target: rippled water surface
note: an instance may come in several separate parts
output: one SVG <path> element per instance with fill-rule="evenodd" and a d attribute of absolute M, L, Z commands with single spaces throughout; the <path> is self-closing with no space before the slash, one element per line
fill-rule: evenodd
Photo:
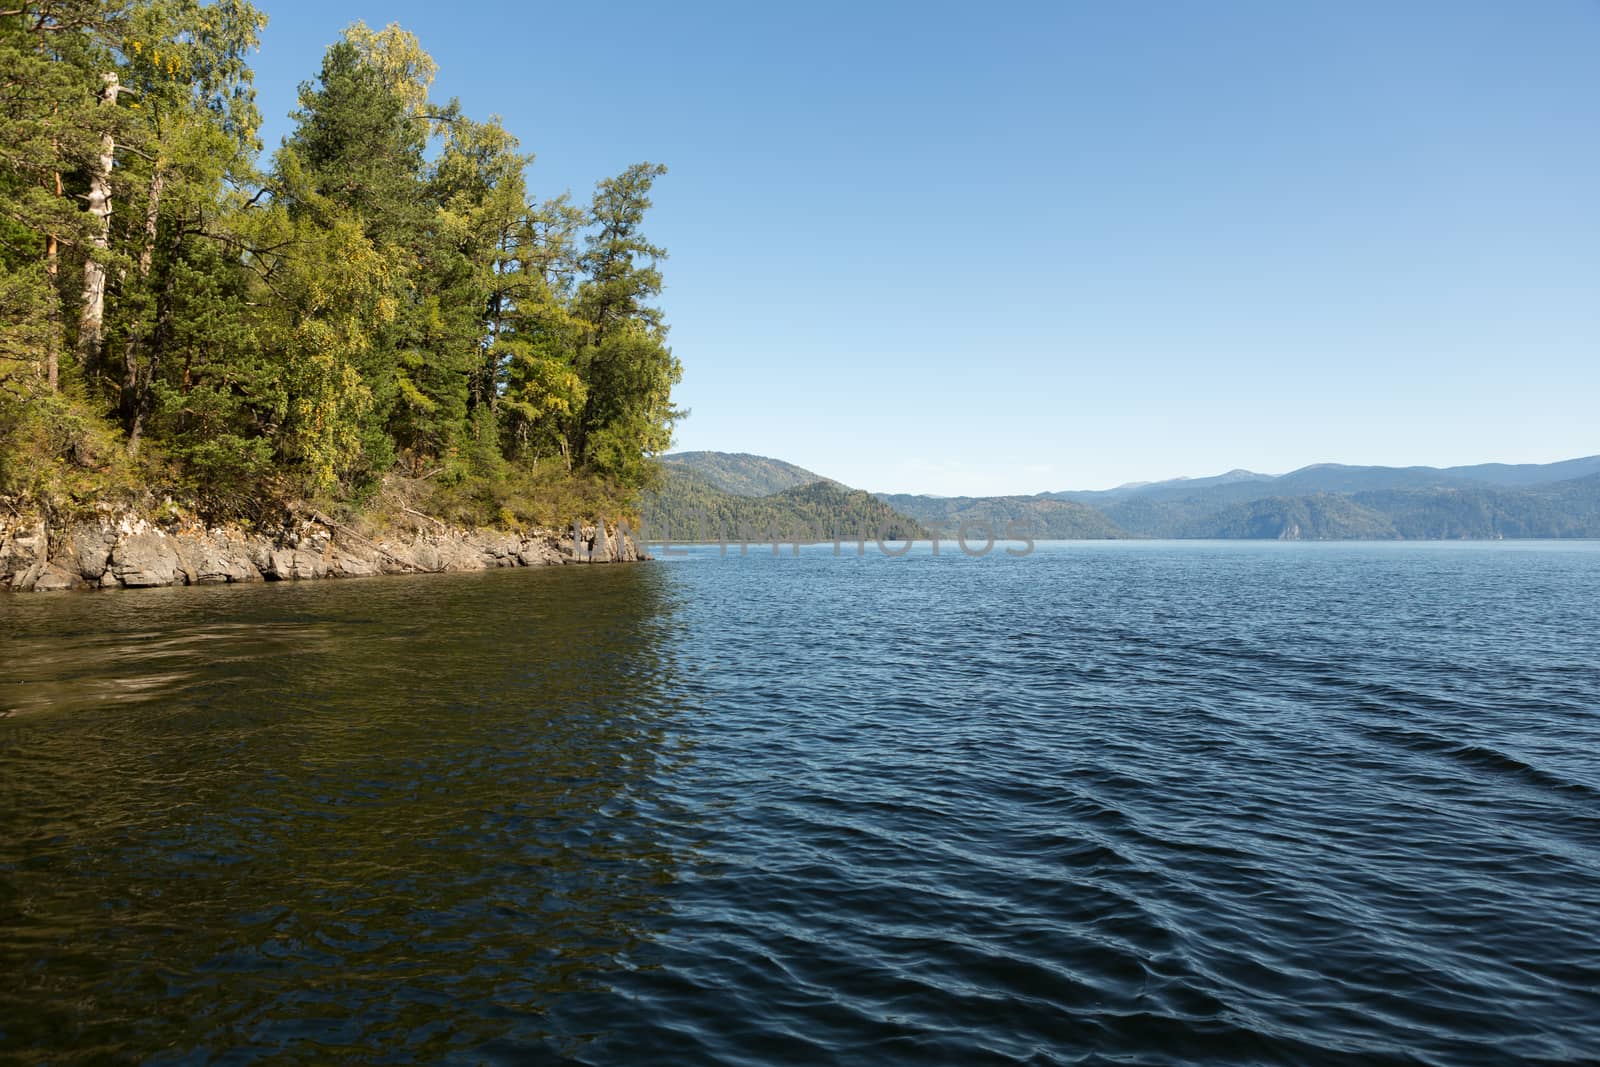
<path fill-rule="evenodd" d="M 1553 1063 L 1600 1062 L 1600 543 L 1491 545 L 1043 544 L 1029 557 L 833 555 L 831 546 L 722 559 L 714 547 L 646 566 L 0 599 L 0 920 L 0 1062 L 921 1063 Z"/>

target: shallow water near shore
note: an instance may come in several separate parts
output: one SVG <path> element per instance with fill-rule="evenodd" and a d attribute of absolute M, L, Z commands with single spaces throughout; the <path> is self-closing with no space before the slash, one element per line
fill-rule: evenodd
<path fill-rule="evenodd" d="M 1600 1046 L 1600 543 L 1336 544 L 1045 543 L 1025 557 L 877 553 L 698 549 L 648 565 L 0 599 L 0 991 L 0 1062 L 923 1063 L 1478 1063 L 1594 1061 Z"/>

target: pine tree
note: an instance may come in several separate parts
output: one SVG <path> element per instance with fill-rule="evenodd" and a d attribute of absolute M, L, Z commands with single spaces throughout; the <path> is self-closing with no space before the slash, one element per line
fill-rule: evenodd
<path fill-rule="evenodd" d="M 63 261 L 83 256 L 94 240 L 94 219 L 81 210 L 76 196 L 79 177 L 98 156 L 103 129 L 96 92 L 108 60 L 103 41 L 115 32 L 118 9 L 98 0 L 62 0 L 52 3 L 22 3 L 0 13 L 0 204 L 0 312 L 7 328 L 0 334 L 0 386 L 14 402 L 25 402 L 42 393 L 53 394 L 59 388 L 61 355 L 65 346 Z"/>
<path fill-rule="evenodd" d="M 527 210 L 515 232 L 501 276 L 502 302 L 493 348 L 507 375 L 503 404 L 507 414 L 508 454 L 537 468 L 542 456 L 559 454 L 567 471 L 573 467 L 571 431 L 587 400 L 587 386 L 578 370 L 578 362 L 591 328 L 571 307 L 579 270 L 577 242 L 587 216 L 564 196 Z"/>
<path fill-rule="evenodd" d="M 357 22 L 326 52 L 316 78 L 301 85 L 295 127 L 262 175 L 250 56 L 266 20 L 247 0 L 58 0 L 0 8 L 0 443 L 0 490 L 62 491 L 60 472 L 119 469 L 187 489 L 214 511 L 287 491 L 347 494 L 397 465 L 462 487 L 462 496 L 494 500 L 559 456 L 555 482 L 633 488 L 648 478 L 647 455 L 666 447 L 675 417 L 669 393 L 680 374 L 658 306 L 664 253 L 640 232 L 661 167 L 644 163 L 600 184 L 587 211 L 562 198 L 531 203 L 525 175 L 532 158 L 496 117 L 482 123 L 428 99 L 436 67 L 415 37 L 394 24 L 377 31 Z"/>
<path fill-rule="evenodd" d="M 267 20 L 244 0 L 224 0 L 204 7 L 191 0 L 158 0 L 138 7 L 130 17 L 122 50 L 127 60 L 121 75 L 125 91 L 132 94 L 136 125 L 130 133 L 133 169 L 142 170 L 143 202 L 127 237 L 132 269 L 124 272 L 120 287 L 121 414 L 131 452 L 137 452 L 163 368 L 171 364 L 169 345 L 185 325 L 174 321 L 178 300 L 208 328 L 236 318 L 245 300 L 234 279 L 216 277 L 205 289 L 233 294 L 225 304 L 208 304 L 181 290 L 182 259 L 206 259 L 218 275 L 239 274 L 241 267 L 216 253 L 239 249 L 231 217 L 246 208 L 237 190 L 255 183 L 253 161 L 260 148 L 252 75 L 247 58 Z M 191 388 L 202 364 L 225 359 L 249 340 L 241 338 L 232 346 L 207 353 L 190 351 L 183 367 L 183 389 Z M 190 247 L 198 241 L 220 246 L 205 254 Z"/>
<path fill-rule="evenodd" d="M 627 485 L 638 485 L 648 476 L 647 456 L 669 447 L 672 423 L 683 414 L 671 406 L 671 387 L 681 379 L 681 366 L 666 343 L 667 330 L 661 310 L 649 303 L 663 288 L 658 263 L 666 257 L 665 250 L 650 243 L 640 231 L 646 211 L 652 206 L 649 194 L 655 180 L 667 172 L 664 166 L 644 162 L 598 184 L 590 212 L 591 234 L 580 262 L 588 276 L 575 294 L 575 313 L 591 327 L 576 368 L 588 384 L 586 400 L 575 422 L 573 437 L 582 459 L 600 473 Z"/>

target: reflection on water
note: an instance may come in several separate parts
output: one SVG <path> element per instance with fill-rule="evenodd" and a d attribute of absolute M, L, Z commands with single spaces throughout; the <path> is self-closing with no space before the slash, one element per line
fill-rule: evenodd
<path fill-rule="evenodd" d="M 1028 558 L 832 556 L 831 546 L 723 559 L 714 547 L 655 565 L 0 601 L 0 784 L 0 1062 L 909 1064 L 1475 1064 L 1600 1062 L 1600 545 L 1105 545 L 1042 545 Z"/>
<path fill-rule="evenodd" d="M 243 1058 L 288 1049 L 306 1060 L 408 1048 L 423 1060 L 506 1041 L 558 1050 L 583 1041 L 545 1022 L 551 1003 L 595 988 L 653 934 L 667 886 L 693 857 L 652 830 L 672 801 L 661 786 L 689 757 L 675 730 L 682 688 L 672 683 L 673 603 L 648 567 L 263 588 L 159 591 L 17 603 L 0 624 L 7 661 L 0 855 L 0 1051 L 25 1058 L 66 1049 L 178 1062 L 229 1047 Z"/>

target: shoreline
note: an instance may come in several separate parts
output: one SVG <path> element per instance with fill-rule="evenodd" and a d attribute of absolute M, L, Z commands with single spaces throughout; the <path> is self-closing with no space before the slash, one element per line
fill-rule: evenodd
<path fill-rule="evenodd" d="M 362 578 L 396 574 L 456 573 L 518 567 L 635 562 L 650 559 L 626 533 L 608 532 L 603 522 L 578 527 L 578 537 L 539 527 L 522 533 L 454 527 L 432 518 L 432 529 L 418 524 L 408 533 L 368 537 L 315 511 L 301 516 L 271 536 L 232 525 L 166 527 L 138 514 L 103 508 L 98 518 L 53 527 L 42 518 L 0 518 L 0 592 L 85 592 L 113 589 Z"/>

